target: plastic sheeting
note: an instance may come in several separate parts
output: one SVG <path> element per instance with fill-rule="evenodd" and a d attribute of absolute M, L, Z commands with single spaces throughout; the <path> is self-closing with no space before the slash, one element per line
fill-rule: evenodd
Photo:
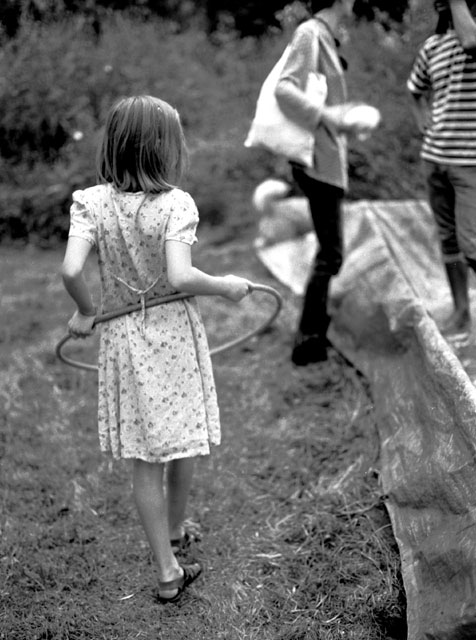
<path fill-rule="evenodd" d="M 408 640 L 459 640 L 476 638 L 476 390 L 469 378 L 475 370 L 475 349 L 471 344 L 457 352 L 442 337 L 436 325 L 451 309 L 451 299 L 441 263 L 435 229 L 428 207 L 422 202 L 373 202 L 348 203 L 345 209 L 346 258 L 340 274 L 333 282 L 331 301 L 332 322 L 329 335 L 332 342 L 364 374 L 371 385 L 380 436 L 382 485 L 395 536 L 399 546 L 407 601 Z M 313 234 L 258 249 L 262 261 L 278 278 L 298 293 L 302 292 L 316 246 Z"/>

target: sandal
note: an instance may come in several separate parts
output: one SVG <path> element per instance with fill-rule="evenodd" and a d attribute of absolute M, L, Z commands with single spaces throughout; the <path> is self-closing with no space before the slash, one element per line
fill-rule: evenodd
<path fill-rule="evenodd" d="M 179 538 L 169 540 L 171 545 L 173 553 L 176 554 L 189 548 L 193 542 L 198 541 L 200 538 L 196 535 L 186 530 L 183 535 Z"/>
<path fill-rule="evenodd" d="M 158 603 L 176 603 L 181 597 L 186 587 L 190 585 L 202 572 L 202 568 L 198 563 L 190 565 L 182 565 L 183 572 L 182 576 L 173 580 L 163 582 L 159 581 L 159 586 Z M 177 589 L 176 594 L 169 598 L 160 595 L 160 591 L 171 591 Z"/>

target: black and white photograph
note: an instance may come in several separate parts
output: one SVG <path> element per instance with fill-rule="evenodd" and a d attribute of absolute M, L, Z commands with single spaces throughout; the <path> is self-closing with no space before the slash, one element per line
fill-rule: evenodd
<path fill-rule="evenodd" d="M 476 640 L 476 319 L 476 150 L 476 0 L 0 0 L 0 640 Z"/>

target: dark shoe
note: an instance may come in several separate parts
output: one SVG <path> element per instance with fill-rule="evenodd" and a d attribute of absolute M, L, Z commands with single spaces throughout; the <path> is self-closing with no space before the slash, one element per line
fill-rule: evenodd
<path fill-rule="evenodd" d="M 199 540 L 198 536 L 186 530 L 181 538 L 174 539 L 170 540 L 170 545 L 171 543 L 173 553 L 177 554 L 186 550 L 190 547 L 192 543 Z"/>
<path fill-rule="evenodd" d="M 291 358 L 293 363 L 297 366 L 306 366 L 311 363 L 323 362 L 327 360 L 327 340 L 319 336 L 300 336 L 296 339 Z"/>
<path fill-rule="evenodd" d="M 175 603 L 179 601 L 186 587 L 188 587 L 192 582 L 198 578 L 202 571 L 202 567 L 198 563 L 190 565 L 183 565 L 182 568 L 184 573 L 182 577 L 169 581 L 163 582 L 159 581 L 159 586 L 158 603 Z M 164 597 L 160 595 L 160 590 L 165 591 L 172 591 L 177 590 L 175 594 L 171 597 Z"/>

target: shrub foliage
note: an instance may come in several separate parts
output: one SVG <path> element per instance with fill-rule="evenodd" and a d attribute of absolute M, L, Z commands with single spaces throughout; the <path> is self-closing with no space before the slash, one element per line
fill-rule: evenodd
<path fill-rule="evenodd" d="M 15 36 L 5 41 L 0 54 L 0 238 L 22 238 L 45 241 L 65 237 L 69 221 L 68 210 L 72 190 L 94 184 L 94 148 L 106 110 L 117 97 L 141 92 L 158 95 L 172 103 L 181 113 L 191 152 L 191 164 L 185 188 L 192 192 L 200 208 L 203 222 L 216 226 L 222 239 L 252 229 L 255 222 L 249 206 L 250 194 L 260 180 L 277 174 L 282 163 L 264 152 L 246 150 L 243 145 L 261 83 L 284 48 L 290 33 L 289 29 L 261 38 L 244 38 L 222 33 L 219 40 L 211 41 L 197 24 L 179 30 L 175 21 L 156 18 L 147 19 L 112 13 L 103 19 L 99 38 L 82 14 L 48 22 L 24 19 Z M 368 142 L 351 141 L 350 198 L 413 198 L 423 194 L 418 162 L 418 141 L 409 110 L 405 82 L 422 29 L 416 34 L 409 27 L 405 36 L 393 36 L 373 22 L 355 26 L 345 47 L 349 62 L 348 80 L 351 98 L 376 104 L 383 113 L 383 125 Z"/>
<path fill-rule="evenodd" d="M 225 27 L 233 29 L 241 36 L 260 36 L 281 25 L 277 14 L 285 7 L 294 4 L 310 5 L 308 1 L 270 0 L 261 3 L 254 0 L 158 0 L 136 0 L 132 3 L 127 0 L 3 0 L 0 4 L 0 25 L 3 25 L 3 36 L 9 38 L 15 36 L 19 30 L 23 18 L 44 22 L 61 19 L 70 15 L 80 14 L 98 36 L 101 32 L 102 21 L 107 13 L 113 11 L 144 18 L 155 16 L 167 17 L 183 25 L 187 24 L 192 16 L 205 18 L 208 33 L 212 33 Z M 373 20 L 382 18 L 402 21 L 408 7 L 408 0 L 355 0 L 354 11 L 356 16 Z"/>

